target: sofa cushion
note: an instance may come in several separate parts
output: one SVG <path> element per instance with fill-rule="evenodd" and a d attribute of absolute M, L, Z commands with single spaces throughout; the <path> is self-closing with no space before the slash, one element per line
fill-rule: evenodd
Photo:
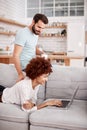
<path fill-rule="evenodd" d="M 75 97 L 75 99 L 87 100 L 87 82 L 77 82 L 78 86 L 79 84 L 79 89 Z M 72 88 L 76 87 L 75 86 L 75 82 L 72 82 Z"/>
<path fill-rule="evenodd" d="M 18 122 L 20 123 L 16 122 L 11 122 L 13 121 L 8 122 L 10 121 L 0 120 L 0 130 L 18 130 L 16 129 L 23 130 L 29 130 L 29 126 L 28 123 L 24 123 Z"/>
<path fill-rule="evenodd" d="M 85 77 L 87 74 L 87 68 L 83 67 L 81 68 L 80 66 L 79 68 L 75 67 L 67 67 L 69 66 L 62 67 L 55 65 L 53 65 L 53 73 L 51 73 L 51 75 L 49 77 L 46 87 L 46 99 L 51 98 L 71 98 L 71 97 L 76 86 L 79 85 L 79 89 L 75 97 L 77 99 L 86 99 L 87 101 L 87 78 Z"/>
<path fill-rule="evenodd" d="M 41 86 L 40 85 L 39 90 L 37 96 L 37 104 L 40 104 L 44 101 L 45 97 L 45 85 Z"/>
<path fill-rule="evenodd" d="M 30 125 L 30 130 L 63 130 L 65 129 L 60 129 L 56 128 L 58 129 L 54 128 L 47 127 L 41 126 L 34 126 Z"/>
<path fill-rule="evenodd" d="M 70 90 L 72 84 L 71 83 L 70 74 L 66 66 L 66 70 L 65 67 L 60 67 L 56 65 L 53 65 L 53 74 L 52 72 L 48 79 L 46 87 L 46 99 L 49 98 L 70 98 L 71 97 Z"/>
<path fill-rule="evenodd" d="M 69 67 L 71 80 L 72 84 L 72 88 L 74 88 L 76 82 L 77 84 L 78 82 L 79 88 L 79 90 L 77 94 L 76 95 L 76 99 L 80 99 L 87 100 L 87 67 Z"/>
<path fill-rule="evenodd" d="M 32 126 L 36 126 L 36 127 L 38 126 L 46 128 L 44 127 L 46 127 L 58 129 L 61 128 L 59 129 L 76 130 L 87 130 L 87 101 L 77 100 L 76 99 L 68 110 L 64 110 L 59 108 L 48 107 L 41 109 L 37 111 L 36 111 L 30 115 L 29 120 Z"/>
<path fill-rule="evenodd" d="M 12 104 L 10 104 L 0 103 L 0 120 L 8 121 L 15 122 L 19 122 L 23 123 L 28 122 L 28 113 L 27 113 L 22 110 L 21 110 L 20 106 Z"/>
<path fill-rule="evenodd" d="M 87 67 L 70 67 L 68 68 L 70 71 L 70 76 L 72 83 L 73 81 L 76 82 L 74 81 L 79 82 L 87 82 L 87 77 L 86 79 L 87 75 Z"/>
<path fill-rule="evenodd" d="M 14 65 L 10 64 L 6 64 L 0 63 L 0 76 L 1 74 L 0 79 L 0 85 L 7 87 L 9 87 L 13 86 L 16 82 L 18 76 Z"/>

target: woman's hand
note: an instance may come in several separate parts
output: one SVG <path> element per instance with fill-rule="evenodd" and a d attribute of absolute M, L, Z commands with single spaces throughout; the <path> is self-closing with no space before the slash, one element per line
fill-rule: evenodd
<path fill-rule="evenodd" d="M 27 101 L 23 104 L 23 108 L 29 110 L 27 109 L 32 109 L 30 108 L 34 107 L 34 103 L 33 103 L 29 100 Z"/>
<path fill-rule="evenodd" d="M 47 105 L 50 106 L 62 106 L 62 102 L 60 100 L 56 99 L 52 99 L 52 100 L 47 101 Z"/>

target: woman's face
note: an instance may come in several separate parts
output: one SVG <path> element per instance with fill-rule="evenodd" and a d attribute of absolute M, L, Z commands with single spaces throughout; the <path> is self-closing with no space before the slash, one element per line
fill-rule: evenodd
<path fill-rule="evenodd" d="M 42 75 L 36 78 L 36 81 L 37 83 L 42 85 L 45 84 L 45 83 L 48 79 L 49 74 L 42 74 Z"/>

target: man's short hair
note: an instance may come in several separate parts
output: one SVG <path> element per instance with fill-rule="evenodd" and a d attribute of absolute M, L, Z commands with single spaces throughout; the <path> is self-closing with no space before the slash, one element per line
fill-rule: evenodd
<path fill-rule="evenodd" d="M 43 14 L 38 13 L 34 15 L 36 16 L 33 17 L 33 19 L 35 22 L 36 24 L 40 19 L 44 24 L 48 24 L 48 18 Z"/>

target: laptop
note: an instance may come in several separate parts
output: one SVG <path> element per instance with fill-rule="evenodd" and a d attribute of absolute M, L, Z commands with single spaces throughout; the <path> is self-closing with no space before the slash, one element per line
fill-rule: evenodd
<path fill-rule="evenodd" d="M 66 99 L 68 100 L 64 99 L 66 100 L 61 100 L 62 102 L 62 106 L 51 106 L 51 108 L 58 108 L 56 107 L 64 109 L 68 109 L 71 105 L 72 104 L 75 97 L 79 88 L 79 86 L 77 85 L 72 96 L 70 100 Z"/>

